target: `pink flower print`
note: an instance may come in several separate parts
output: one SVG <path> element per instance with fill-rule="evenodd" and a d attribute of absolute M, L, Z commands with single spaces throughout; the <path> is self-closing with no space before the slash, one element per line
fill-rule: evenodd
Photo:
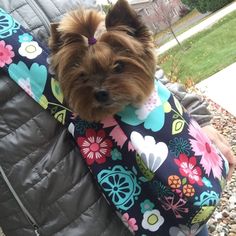
<path fill-rule="evenodd" d="M 159 199 L 161 202 L 163 208 L 167 211 L 172 210 L 176 218 L 182 218 L 184 217 L 180 214 L 183 213 L 185 214 L 189 212 L 189 209 L 185 207 L 186 203 L 186 201 L 182 199 L 177 199 L 179 200 L 175 202 L 174 196 L 166 197 L 165 195 L 164 200 L 163 200 L 159 198 Z"/>
<path fill-rule="evenodd" d="M 129 229 L 131 232 L 134 232 L 138 230 L 138 226 L 136 224 L 136 219 L 134 218 L 130 218 L 128 213 L 124 213 L 126 214 L 123 214 L 122 219 L 124 223 Z"/>
<path fill-rule="evenodd" d="M 188 158 L 188 156 L 184 154 L 180 154 L 179 159 L 176 159 L 174 160 L 175 162 L 179 167 L 180 174 L 185 177 L 187 177 L 191 185 L 192 184 L 197 183 L 198 185 L 203 186 L 202 177 L 202 169 L 201 171 L 200 167 L 196 166 L 196 159 L 197 158 L 193 157 Z"/>
<path fill-rule="evenodd" d="M 107 160 L 105 159 L 111 155 L 112 142 L 108 138 L 107 140 L 106 135 L 104 130 L 99 130 L 96 134 L 96 131 L 92 129 L 87 129 L 86 133 L 86 137 L 78 137 L 77 142 L 80 148 L 81 148 L 81 152 L 86 161 L 88 165 L 92 165 L 95 162 L 99 164 L 103 163 Z"/>
<path fill-rule="evenodd" d="M 7 64 L 8 64 L 12 63 L 12 59 L 15 55 L 13 51 L 11 50 L 13 49 L 11 45 L 7 45 L 6 46 L 5 41 L 1 40 L 0 43 L 0 68 L 2 68 Z"/>
<path fill-rule="evenodd" d="M 152 111 L 157 107 L 161 106 L 162 104 L 160 98 L 157 93 L 156 88 L 151 95 L 143 105 L 137 110 L 136 111 L 137 117 L 141 120 L 145 120 Z"/>
<path fill-rule="evenodd" d="M 112 117 L 108 117 L 101 121 L 102 125 L 103 123 L 103 128 L 108 128 L 113 127 L 110 133 L 109 134 L 120 148 L 122 148 L 125 143 L 128 139 L 128 138 L 124 132 L 121 128 L 117 121 Z M 128 150 L 130 151 L 134 151 L 134 149 L 130 141 L 128 143 Z"/>
<path fill-rule="evenodd" d="M 183 192 L 179 189 L 171 189 L 172 191 L 173 192 L 179 195 L 180 198 L 184 197 L 183 196 Z"/>
<path fill-rule="evenodd" d="M 201 156 L 201 160 L 200 163 L 204 169 L 207 175 L 209 176 L 212 171 L 214 178 L 222 179 L 221 178 L 222 175 L 223 161 L 219 154 L 217 153 L 215 148 L 208 137 L 206 136 L 198 125 L 195 121 L 192 121 L 189 127 L 189 133 L 194 139 L 189 140 L 191 144 L 192 149 L 196 156 Z"/>
<path fill-rule="evenodd" d="M 27 94 L 33 98 L 35 98 L 34 93 L 33 95 L 32 88 L 30 83 L 30 79 L 28 78 L 24 79 L 19 79 L 19 84 L 22 89 L 23 87 L 23 89 Z"/>

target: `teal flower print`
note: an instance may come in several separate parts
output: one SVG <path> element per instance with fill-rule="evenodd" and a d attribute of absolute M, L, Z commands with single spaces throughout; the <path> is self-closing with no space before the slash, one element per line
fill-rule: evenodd
<path fill-rule="evenodd" d="M 195 199 L 196 200 L 198 200 L 193 204 L 196 206 L 216 206 L 219 202 L 219 194 L 214 191 L 205 191 L 201 193 L 200 197 Z"/>
<path fill-rule="evenodd" d="M 32 97 L 38 102 L 42 96 L 42 94 L 44 90 L 47 78 L 47 70 L 45 66 L 44 65 L 40 65 L 37 63 L 33 63 L 31 67 L 29 69 L 27 66 L 24 62 L 21 61 L 17 64 L 11 64 L 8 69 L 10 77 L 17 83 Z"/>
<path fill-rule="evenodd" d="M 204 176 L 202 180 L 204 184 L 204 185 L 209 188 L 212 188 L 213 187 L 210 181 L 210 180 L 205 177 Z"/>
<path fill-rule="evenodd" d="M 31 42 L 33 40 L 33 36 L 27 33 L 23 33 L 25 34 L 19 35 L 18 39 L 19 37 L 19 41 L 20 43 L 27 42 Z"/>
<path fill-rule="evenodd" d="M 125 211 L 132 207 L 133 206 L 136 199 L 140 194 L 141 192 L 141 188 L 138 183 L 137 180 L 136 175 L 132 172 L 125 169 L 122 166 L 118 165 L 109 170 L 110 169 L 105 169 L 100 172 L 97 177 L 99 183 L 105 192 L 106 194 L 117 208 Z"/>
<path fill-rule="evenodd" d="M 185 140 L 182 138 L 174 138 L 172 141 L 171 139 L 168 146 L 169 148 L 171 153 L 172 153 L 177 157 L 182 153 L 186 154 L 187 155 L 191 154 L 190 153 L 191 147 L 188 141 L 189 140 Z"/>
<path fill-rule="evenodd" d="M 0 39 L 3 39 L 9 37 L 14 33 L 20 28 L 20 24 L 14 20 L 14 18 L 3 10 L 4 9 L 0 8 Z"/>
<path fill-rule="evenodd" d="M 135 126 L 139 125 L 143 123 L 146 129 L 150 129 L 155 132 L 161 130 L 164 124 L 165 120 L 165 113 L 164 104 L 167 102 L 171 95 L 169 90 L 163 85 L 159 82 L 159 81 L 155 83 L 155 90 L 153 93 L 144 105 L 138 109 L 134 107 L 129 105 L 130 106 L 124 107 L 126 108 L 116 115 L 120 116 L 122 121 L 130 125 Z"/>
<path fill-rule="evenodd" d="M 118 160 L 122 160 L 122 156 L 120 152 L 119 152 L 116 148 L 111 151 L 112 156 L 112 160 L 115 160 L 113 161 Z"/>
<path fill-rule="evenodd" d="M 150 186 L 151 188 L 151 189 L 156 196 L 157 198 L 161 198 L 165 196 L 172 196 L 174 194 L 169 187 L 168 187 L 160 182 L 155 180 L 155 181 L 152 182 Z"/>
<path fill-rule="evenodd" d="M 77 131 L 79 135 L 84 135 L 87 129 L 92 129 L 97 130 L 99 127 L 97 123 L 94 123 L 88 122 L 79 118 L 80 117 L 76 117 L 75 120 L 75 127 L 76 133 Z"/>
<path fill-rule="evenodd" d="M 149 211 L 153 210 L 155 205 L 148 199 L 145 200 L 145 201 L 140 204 L 142 214 L 143 213 L 147 212 L 145 211 Z"/>

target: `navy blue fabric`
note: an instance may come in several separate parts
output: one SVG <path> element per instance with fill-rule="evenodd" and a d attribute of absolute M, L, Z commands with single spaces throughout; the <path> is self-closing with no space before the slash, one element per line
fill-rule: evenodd
<path fill-rule="evenodd" d="M 63 96 L 59 84 L 50 73 L 48 62 L 49 51 L 38 42 L 9 15 L 0 9 L 0 67 L 4 69 L 16 83 L 20 86 L 37 102 L 51 113 L 58 121 L 67 126 L 77 143 L 84 159 L 108 201 L 130 230 L 136 235 L 168 235 L 175 236 L 179 234 L 190 235 L 197 234 L 201 228 L 207 221 L 218 204 L 228 169 L 227 162 L 206 136 L 202 132 L 200 128 L 183 109 L 179 103 L 172 95 L 159 81 L 155 81 L 155 89 L 144 105 L 138 108 L 128 106 L 113 117 L 109 117 L 99 123 L 89 123 L 74 116 L 64 102 Z"/>

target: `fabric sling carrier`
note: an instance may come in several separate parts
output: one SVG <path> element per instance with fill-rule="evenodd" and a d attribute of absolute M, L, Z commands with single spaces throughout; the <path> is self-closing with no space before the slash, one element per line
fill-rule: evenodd
<path fill-rule="evenodd" d="M 153 235 L 158 236 L 194 235 L 198 233 L 210 217 L 219 202 L 222 191 L 226 183 L 226 177 L 228 170 L 228 162 L 203 133 L 197 123 L 189 116 L 176 99 L 159 81 L 155 81 L 155 90 L 145 104 L 139 108 L 128 106 L 113 117 L 109 117 L 99 123 L 89 123 L 73 115 L 63 102 L 63 98 L 58 81 L 50 73 L 48 62 L 49 50 L 35 40 L 24 28 L 7 13 L 0 9 L 0 68 L 9 74 L 10 78 L 14 80 L 22 89 L 61 123 L 66 126 L 77 142 L 81 155 L 95 178 L 108 202 L 114 209 L 129 229 L 136 235 L 149 236 Z"/>

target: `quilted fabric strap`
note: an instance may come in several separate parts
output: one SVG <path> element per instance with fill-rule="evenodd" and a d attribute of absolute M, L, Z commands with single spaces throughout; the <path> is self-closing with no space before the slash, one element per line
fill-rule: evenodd
<path fill-rule="evenodd" d="M 57 81 L 50 73 L 48 62 L 48 49 L 35 40 L 20 24 L 0 8 L 0 67 L 7 72 L 12 79 L 30 96 L 45 109 L 49 111 L 60 123 L 66 125 L 78 144 L 81 154 L 95 178 L 109 203 L 116 211 L 130 231 L 137 235 L 166 235 L 196 235 L 209 218 L 217 205 L 225 182 L 225 178 L 228 170 L 227 162 L 210 141 L 201 131 L 200 127 L 191 119 L 178 102 L 160 82 L 155 81 L 155 89 L 145 104 L 139 108 L 128 106 L 122 111 L 113 117 L 109 117 L 99 123 L 89 123 L 74 116 L 63 102 L 63 95 Z"/>

